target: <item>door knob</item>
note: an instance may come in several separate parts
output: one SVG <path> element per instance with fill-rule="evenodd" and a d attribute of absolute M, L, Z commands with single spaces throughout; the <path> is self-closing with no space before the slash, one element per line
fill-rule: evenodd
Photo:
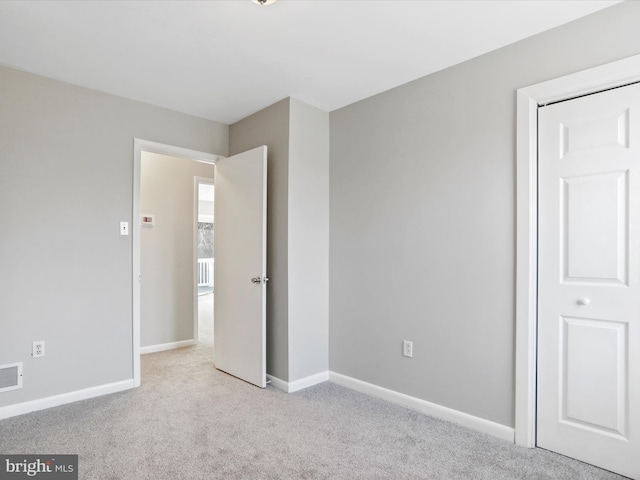
<path fill-rule="evenodd" d="M 582 298 L 577 300 L 577 304 L 582 306 L 586 306 L 590 304 L 590 300 L 587 298 Z"/>

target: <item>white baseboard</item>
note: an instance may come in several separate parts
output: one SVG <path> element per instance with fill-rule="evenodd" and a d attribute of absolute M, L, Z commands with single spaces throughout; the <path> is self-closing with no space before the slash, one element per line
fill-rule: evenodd
<path fill-rule="evenodd" d="M 324 382 L 329 380 L 329 372 L 325 371 L 291 382 L 287 382 L 271 375 L 267 375 L 267 377 L 271 382 L 272 386 L 288 393 L 292 393 Z"/>
<path fill-rule="evenodd" d="M 341 386 L 385 400 L 420 412 L 438 418 L 458 424 L 465 427 L 491 435 L 513 443 L 515 439 L 515 429 L 475 416 L 404 394 L 333 372 L 329 372 L 329 380 Z"/>
<path fill-rule="evenodd" d="M 0 407 L 0 420 L 11 417 L 75 402 L 135 388 L 134 379 L 128 380 L 97 386 L 44 398 L 3 407 Z"/>
<path fill-rule="evenodd" d="M 289 386 L 288 382 L 285 381 L 271 375 L 267 374 L 267 380 L 270 381 L 271 386 L 272 386 L 287 393 L 289 393 Z"/>
<path fill-rule="evenodd" d="M 163 351 L 185 347 L 194 345 L 198 342 L 192 339 L 188 340 L 155 345 L 140 347 L 140 354 L 146 354 L 155 353 Z"/>

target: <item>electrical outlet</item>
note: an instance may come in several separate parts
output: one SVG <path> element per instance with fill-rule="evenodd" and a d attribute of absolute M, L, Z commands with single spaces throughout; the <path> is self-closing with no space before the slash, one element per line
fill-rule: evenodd
<path fill-rule="evenodd" d="M 408 357 L 412 357 L 412 342 L 410 341 L 404 340 L 402 345 L 403 347 L 403 356 Z"/>
<path fill-rule="evenodd" d="M 45 354 L 45 343 L 42 339 L 42 341 L 35 341 L 33 342 L 32 351 L 32 357 L 34 358 L 43 357 Z"/>

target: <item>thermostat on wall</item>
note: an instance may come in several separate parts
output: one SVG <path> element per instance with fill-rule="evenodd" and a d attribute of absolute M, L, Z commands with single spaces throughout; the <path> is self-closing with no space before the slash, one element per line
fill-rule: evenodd
<path fill-rule="evenodd" d="M 143 214 L 141 216 L 141 226 L 148 226 L 150 227 L 155 226 L 155 215 Z"/>

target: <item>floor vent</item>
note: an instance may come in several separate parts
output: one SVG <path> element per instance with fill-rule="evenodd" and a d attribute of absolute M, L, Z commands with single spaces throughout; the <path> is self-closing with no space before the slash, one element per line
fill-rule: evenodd
<path fill-rule="evenodd" d="M 22 388 L 22 363 L 15 363 L 13 364 L 0 365 L 0 392 L 4 392 L 16 389 Z"/>

